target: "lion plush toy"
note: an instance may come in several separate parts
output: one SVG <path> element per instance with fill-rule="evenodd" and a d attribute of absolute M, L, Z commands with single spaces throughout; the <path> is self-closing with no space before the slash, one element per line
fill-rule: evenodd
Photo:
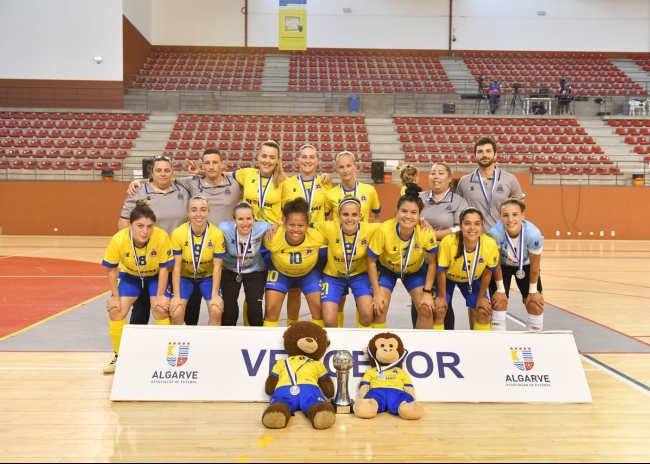
<path fill-rule="evenodd" d="M 285 427 L 296 410 L 301 409 L 315 429 L 327 429 L 335 423 L 335 410 L 328 398 L 332 398 L 334 394 L 334 385 L 324 364 L 320 361 L 330 343 L 325 330 L 311 322 L 297 322 L 288 327 L 284 334 L 284 346 L 289 358 L 278 360 L 266 382 L 265 391 L 271 398 L 270 404 L 263 414 L 262 423 L 268 428 L 276 429 Z"/>
<path fill-rule="evenodd" d="M 424 410 L 421 404 L 416 401 L 415 394 L 411 379 L 407 372 L 402 369 L 401 365 L 408 353 L 405 349 L 402 341 L 399 336 L 391 333 L 380 333 L 373 337 L 368 344 L 366 355 L 371 366 L 365 373 L 360 384 L 358 399 L 354 406 L 354 411 L 357 416 L 363 418 L 373 418 L 379 413 L 388 411 L 392 414 L 398 414 L 402 419 L 417 420 L 423 416 Z"/>

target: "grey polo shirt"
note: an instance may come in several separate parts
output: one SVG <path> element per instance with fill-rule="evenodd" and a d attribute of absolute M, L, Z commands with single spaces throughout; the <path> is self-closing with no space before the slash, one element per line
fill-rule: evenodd
<path fill-rule="evenodd" d="M 488 200 L 491 197 L 489 208 L 479 183 L 478 170 L 464 176 L 459 181 L 456 189 L 456 193 L 464 198 L 470 207 L 474 207 L 480 210 L 484 216 L 484 221 L 483 230 L 486 234 L 496 223 L 500 221 L 500 213 L 499 209 L 502 202 L 508 198 L 512 197 L 521 198 L 522 194 L 520 185 L 515 176 L 496 167 L 494 172 L 496 179 L 491 178 L 483 179 L 483 183 Z"/>
<path fill-rule="evenodd" d="M 432 228 L 437 231 L 449 229 L 452 227 L 459 225 L 459 219 L 461 211 L 468 207 L 467 201 L 459 195 L 452 192 L 447 197 L 436 203 L 433 199 L 431 190 L 420 193 L 420 197 L 425 205 L 420 216 L 429 222 Z"/>
<path fill-rule="evenodd" d="M 221 183 L 214 185 L 207 183 L 204 177 L 196 175 L 176 179 L 176 182 L 186 188 L 189 192 L 191 197 L 196 196 L 202 196 L 207 199 L 210 207 L 209 223 L 214 224 L 232 220 L 233 211 L 235 206 L 242 200 L 242 188 L 236 180 L 224 174 L 223 179 Z"/>
<path fill-rule="evenodd" d="M 189 197 L 189 193 L 184 187 L 179 185 L 174 182 L 168 192 L 165 193 L 157 192 L 150 183 L 143 184 L 136 194 L 128 196 L 125 201 L 120 217 L 128 220 L 130 213 L 135 206 L 137 200 L 141 199 L 145 199 L 149 201 L 150 205 L 156 216 L 156 226 L 161 228 L 167 232 L 170 236 L 175 229 L 182 224 L 187 221 L 187 213 L 186 208 Z"/>

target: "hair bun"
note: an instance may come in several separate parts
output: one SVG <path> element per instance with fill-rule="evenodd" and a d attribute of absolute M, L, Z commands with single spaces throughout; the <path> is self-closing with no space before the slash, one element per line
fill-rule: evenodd
<path fill-rule="evenodd" d="M 419 193 L 422 192 L 422 189 L 418 184 L 410 182 L 406 184 L 406 189 L 404 195 L 419 196 Z"/>
<path fill-rule="evenodd" d="M 150 207 L 150 203 L 148 200 L 144 199 L 140 199 L 136 200 L 136 206 L 143 206 Z"/>

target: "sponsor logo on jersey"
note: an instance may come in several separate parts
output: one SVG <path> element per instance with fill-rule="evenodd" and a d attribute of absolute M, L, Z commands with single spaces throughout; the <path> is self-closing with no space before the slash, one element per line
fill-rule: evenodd
<path fill-rule="evenodd" d="M 313 249 L 312 248 L 308 248 L 306 251 L 306 255 L 311 255 L 313 253 Z"/>
<path fill-rule="evenodd" d="M 152 257 L 156 257 L 157 255 L 158 254 L 156 249 L 154 248 L 153 247 L 150 253 L 151 258 Z"/>
<path fill-rule="evenodd" d="M 232 190 L 230 188 L 226 188 L 224 192 L 225 195 L 227 196 L 231 196 L 232 194 Z"/>
<path fill-rule="evenodd" d="M 321 185 L 317 183 L 315 187 L 316 190 L 322 190 L 322 186 Z"/>
<path fill-rule="evenodd" d="M 478 264 L 481 265 L 485 263 L 485 261 L 482 255 L 481 257 L 480 255 L 479 259 Z"/>
<path fill-rule="evenodd" d="M 504 189 L 502 185 L 500 183 L 497 187 L 496 191 L 499 193 L 503 193 L 504 191 Z"/>
<path fill-rule="evenodd" d="M 362 238 L 361 243 L 360 241 L 361 246 L 366 246 L 367 244 L 367 240 L 364 236 L 364 238 Z"/>
<path fill-rule="evenodd" d="M 362 194 L 360 200 L 360 201 L 364 203 L 367 202 L 367 198 L 365 194 Z"/>
<path fill-rule="evenodd" d="M 414 245 L 414 250 L 418 252 L 420 251 L 420 247 L 418 242 L 417 241 Z"/>
<path fill-rule="evenodd" d="M 210 239 L 207 244 L 207 248 L 210 249 L 214 248 L 213 247 L 213 244 L 211 239 Z"/>

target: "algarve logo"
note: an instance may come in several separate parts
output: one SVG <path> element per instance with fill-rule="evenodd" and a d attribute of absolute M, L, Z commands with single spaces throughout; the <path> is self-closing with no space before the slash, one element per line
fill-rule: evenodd
<path fill-rule="evenodd" d="M 189 352 L 190 344 L 182 342 L 169 342 L 167 350 L 167 361 L 170 366 L 175 367 L 179 367 L 184 365 L 187 361 L 189 356 Z"/>
<path fill-rule="evenodd" d="M 514 365 L 521 371 L 530 371 L 534 366 L 534 361 L 531 348 L 511 348 L 511 354 Z"/>

